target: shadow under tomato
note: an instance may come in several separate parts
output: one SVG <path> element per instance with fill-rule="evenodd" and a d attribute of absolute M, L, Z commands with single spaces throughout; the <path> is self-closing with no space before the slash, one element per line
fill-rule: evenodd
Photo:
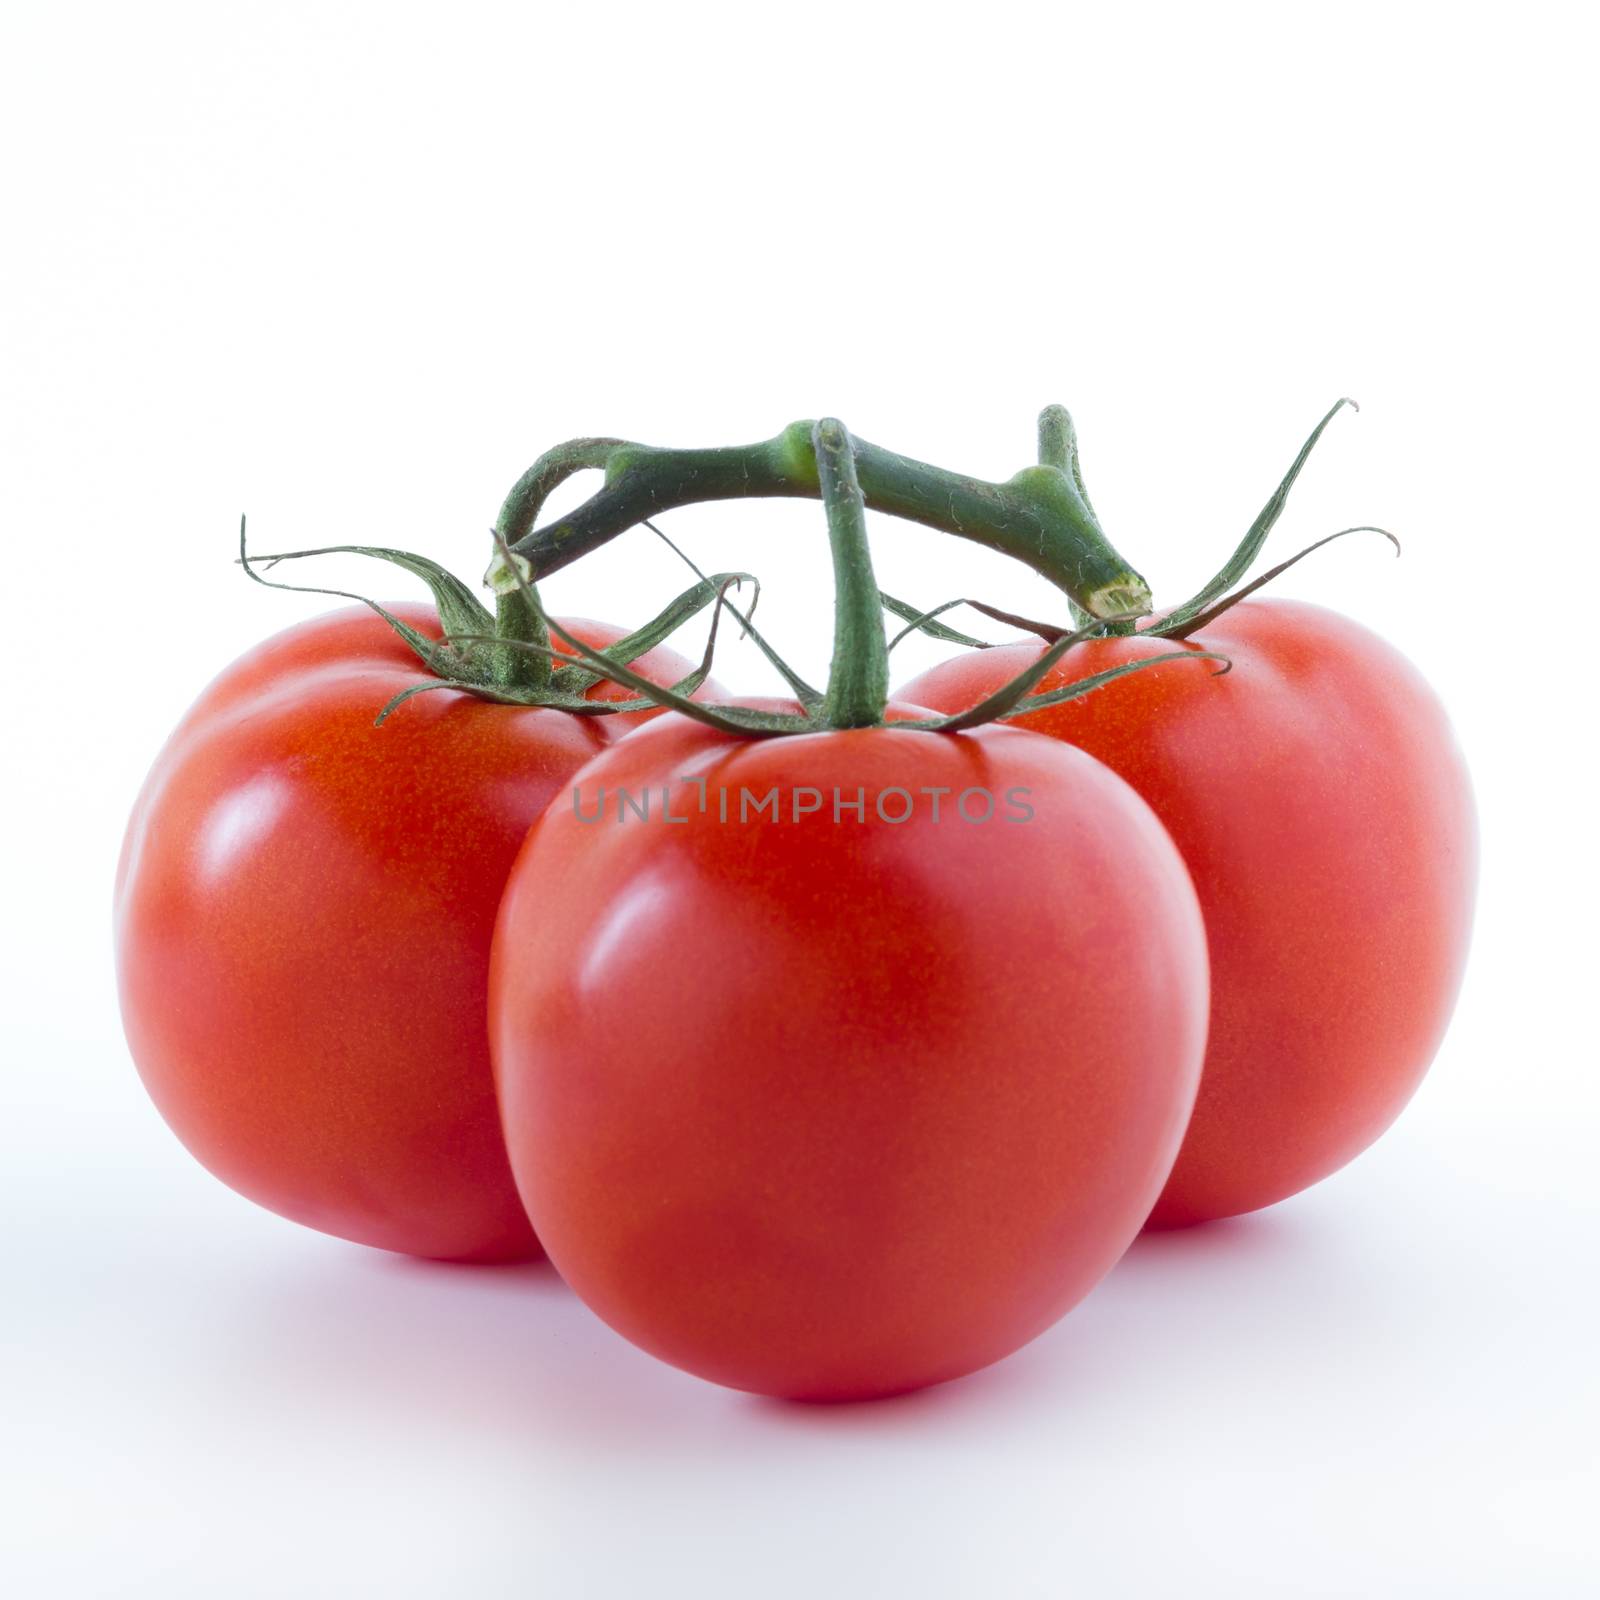
<path fill-rule="evenodd" d="M 1292 1206 L 1280 1206 L 1191 1226 L 1142 1232 L 1136 1238 L 1116 1270 L 1121 1271 L 1130 1261 L 1161 1260 L 1232 1260 L 1255 1259 L 1284 1250 L 1297 1250 L 1307 1231 L 1300 1213 Z"/>
<path fill-rule="evenodd" d="M 519 1294 L 532 1293 L 571 1294 L 560 1274 L 547 1257 L 513 1262 L 461 1262 L 413 1256 L 383 1251 L 365 1251 L 356 1246 L 362 1266 L 376 1272 L 393 1274 L 403 1279 L 448 1284 L 453 1281 L 470 1282 L 492 1289 L 506 1287 Z"/>
<path fill-rule="evenodd" d="M 1309 1229 L 1292 1208 L 1278 1208 L 1187 1228 L 1140 1234 L 1110 1274 L 1082 1302 L 1036 1340 L 993 1365 L 947 1383 L 875 1399 L 826 1402 L 740 1396 L 743 1409 L 766 1424 L 781 1428 L 872 1433 L 913 1430 L 971 1410 L 999 1418 L 1036 1416 L 1039 1406 L 1058 1408 L 1067 1416 L 1088 1390 L 1102 1395 L 1111 1369 L 1135 1371 L 1146 1361 L 1170 1361 L 1176 1331 L 1182 1327 L 1180 1306 L 1194 1295 L 1240 1297 L 1249 1303 L 1281 1275 L 1279 1269 L 1306 1258 Z"/>
<path fill-rule="evenodd" d="M 1212 1343 L 1258 1339 L 1284 1302 L 1304 1297 L 1311 1272 L 1325 1297 L 1338 1297 L 1348 1252 L 1325 1253 L 1321 1219 L 1292 1206 L 1198 1228 L 1141 1236 L 1105 1281 L 1063 1320 L 1023 1350 L 982 1371 L 942 1385 L 881 1399 L 832 1403 L 786 1402 L 715 1388 L 650 1358 L 616 1335 L 583 1306 L 548 1261 L 509 1265 L 454 1264 L 412 1259 L 308 1238 L 237 1278 L 216 1336 L 229 1345 L 231 1379 L 276 1390 L 289 1402 L 387 1426 L 411 1416 L 421 1431 L 483 1438 L 514 1450 L 519 1440 L 547 1455 L 552 1446 L 583 1458 L 718 1458 L 767 1438 L 819 1435 L 887 1437 L 979 1430 L 991 1438 L 1035 1428 L 1042 1410 L 1063 1418 L 1128 1404 L 1132 1388 L 1148 1403 L 1148 1389 Z"/>

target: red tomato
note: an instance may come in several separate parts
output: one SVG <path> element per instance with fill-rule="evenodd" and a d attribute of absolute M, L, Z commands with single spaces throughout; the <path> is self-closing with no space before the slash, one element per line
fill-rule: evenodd
<path fill-rule="evenodd" d="M 1148 808 L 1110 771 L 1055 742 L 1005 728 L 952 737 L 889 727 L 746 741 L 667 716 L 605 752 L 535 826 L 511 874 L 499 917 L 490 980 L 491 1039 L 508 1149 L 523 1199 L 553 1261 L 578 1294 L 617 1330 L 663 1359 L 726 1385 L 779 1396 L 834 1400 L 896 1392 L 955 1377 L 1003 1357 L 1053 1323 L 1110 1268 L 1136 1233 L 1166 1175 L 1192 1106 L 1208 1000 L 1202 925 L 1182 861 Z M 773 790 L 782 820 L 748 810 Z M 604 793 L 604 820 L 583 820 Z"/>
<path fill-rule="evenodd" d="M 1468 780 L 1443 710 L 1410 663 L 1376 636 L 1326 609 L 1284 601 L 1241 602 L 1189 642 L 1230 656 L 1234 669 L 1224 676 L 1182 667 L 1155 668 L 1017 722 L 1082 748 L 1125 778 L 1161 817 L 1190 868 L 1206 919 L 1213 977 L 1210 1041 L 1193 1123 L 1150 1223 L 1170 1227 L 1255 1210 L 1294 1194 L 1350 1161 L 1387 1127 L 1413 1093 L 1437 1049 L 1454 1002 L 1466 955 L 1475 881 L 1475 825 Z M 966 654 L 922 674 L 902 694 L 945 712 L 966 708 L 1037 658 L 1039 646 L 1025 644 Z M 1172 643 L 1124 636 L 1076 646 L 1039 686 L 1044 691 L 1133 658 L 1172 649 Z"/>
<path fill-rule="evenodd" d="M 286 630 L 232 665 L 208 688 L 161 752 L 129 823 L 116 889 L 117 966 L 127 1035 L 144 1083 L 171 1127 L 204 1165 L 243 1194 L 297 1221 L 359 1242 L 430 1257 L 489 1260 L 537 1255 L 538 1245 L 515 1194 L 497 1124 L 484 1019 L 489 943 L 503 881 L 530 823 L 602 746 L 602 719 L 495 705 L 448 688 L 413 697 L 377 729 L 373 717 L 394 694 L 426 676 L 413 654 L 373 612 L 356 607 Z M 400 604 L 391 609 L 427 634 L 440 632 L 431 607 Z"/>

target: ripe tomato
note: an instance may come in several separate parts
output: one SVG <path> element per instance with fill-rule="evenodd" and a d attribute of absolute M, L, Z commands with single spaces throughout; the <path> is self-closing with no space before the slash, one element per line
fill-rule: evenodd
<path fill-rule="evenodd" d="M 156 1105 L 190 1151 L 226 1183 L 270 1209 L 340 1237 L 423 1256 L 485 1260 L 537 1255 L 537 1243 L 512 1187 L 494 1103 L 484 1018 L 489 942 L 503 881 L 530 822 L 604 744 L 603 719 L 495 705 L 448 688 L 412 698 L 376 729 L 373 716 L 396 693 L 425 676 L 412 652 L 369 610 L 353 607 L 286 630 L 232 665 L 205 692 L 163 749 L 136 805 L 123 848 L 116 889 L 117 958 L 123 1012 L 133 1056 Z M 439 635 L 432 607 L 399 604 L 391 608 L 417 629 Z M 574 624 L 580 636 L 607 644 L 615 630 Z M 690 670 L 669 650 L 668 678 Z"/>
<path fill-rule="evenodd" d="M 1475 882 L 1475 827 L 1468 780 L 1441 706 L 1410 664 L 1375 635 L 1327 610 L 1285 601 L 1245 601 L 1188 641 L 1232 658 L 1228 675 L 1164 668 L 1132 675 L 1099 693 L 1016 720 L 1085 750 L 1126 779 L 1161 817 L 1189 867 L 1205 914 L 1213 975 L 1210 1044 L 1193 1122 L 1150 1223 L 1171 1226 L 1247 1212 L 1294 1194 L 1350 1161 L 1389 1125 L 1415 1090 L 1442 1039 L 1464 967 Z M 902 695 L 946 712 L 972 705 L 1036 657 L 1039 647 L 1027 644 L 971 653 L 941 664 L 904 687 Z M 1041 691 L 1173 645 L 1135 636 L 1090 641 L 1075 647 L 1039 686 Z"/>
<path fill-rule="evenodd" d="M 1203 928 L 1183 863 L 1149 809 L 1107 769 L 1052 741 L 1006 728 L 949 736 L 885 727 L 750 740 L 707 731 L 672 713 L 605 751 L 533 828 L 510 876 L 497 927 L 490 981 L 491 1040 L 506 1137 L 516 1181 L 550 1257 L 580 1296 L 622 1334 L 666 1360 L 729 1386 L 786 1397 L 842 1400 L 942 1382 L 999 1359 L 1045 1329 L 1093 1286 L 1136 1234 L 1166 1175 L 1192 1106 L 1208 1000 Z M 749 810 L 773 791 L 780 816 Z"/>

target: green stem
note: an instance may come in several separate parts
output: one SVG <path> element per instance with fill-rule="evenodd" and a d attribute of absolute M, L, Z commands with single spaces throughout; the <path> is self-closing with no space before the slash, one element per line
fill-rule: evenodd
<path fill-rule="evenodd" d="M 549 632 L 531 583 L 497 585 L 495 633 L 507 646 L 490 653 L 495 682 L 504 687 L 544 690 L 549 684 L 553 668 L 548 654 Z M 575 439 L 545 454 L 518 480 L 502 506 L 495 525 L 496 549 L 514 540 L 507 528 L 531 524 L 550 493 L 568 478 L 583 470 L 604 467 L 611 454 L 623 441 L 604 438 Z M 535 650 L 518 649 L 518 645 L 535 645 Z"/>
<path fill-rule="evenodd" d="M 518 480 L 503 503 L 495 524 L 496 534 L 508 544 L 515 546 L 519 538 L 532 528 L 547 498 L 559 485 L 578 472 L 590 469 L 604 469 L 615 451 L 625 447 L 625 440 L 595 437 L 571 440 L 545 453 Z"/>
<path fill-rule="evenodd" d="M 499 687 L 542 691 L 549 688 L 553 670 L 551 658 L 542 652 L 550 645 L 549 631 L 530 585 L 497 595 L 495 622 L 496 645 L 491 647 L 489 659 L 494 683 Z M 518 648 L 523 645 L 536 646 L 533 650 Z"/>
<path fill-rule="evenodd" d="M 1093 514 L 1084 485 L 1079 459 L 1075 428 L 1067 408 L 1054 403 L 1041 411 L 1038 420 L 1038 460 L 1041 465 L 1053 467 L 1069 475 L 1085 505 Z M 1072 626 L 1069 631 L 1081 630 L 1095 619 L 1069 595 L 1068 602 Z"/>
<path fill-rule="evenodd" d="M 1052 404 L 1041 411 L 1038 418 L 1038 459 L 1041 464 L 1053 466 L 1070 472 L 1076 452 L 1075 430 L 1069 412 L 1058 404 Z"/>
<path fill-rule="evenodd" d="M 1062 405 L 1055 404 L 1045 407 L 1039 418 L 1039 459 L 1042 464 L 1053 465 L 1069 473 L 1086 507 L 1094 514 L 1082 474 L 1077 436 L 1070 414 Z"/>
<path fill-rule="evenodd" d="M 540 578 L 558 570 L 656 513 L 693 503 L 754 496 L 816 497 L 821 491 L 810 422 L 798 422 L 770 440 L 750 446 L 694 450 L 668 450 L 601 440 L 579 440 L 551 452 L 524 475 L 502 509 L 498 529 L 515 552 L 527 558 Z M 1140 616 L 1149 610 L 1149 586 L 1110 545 L 1071 473 L 1050 465 L 1028 467 L 1005 483 L 990 483 L 922 463 L 856 439 L 853 460 L 865 505 L 973 540 L 1023 562 L 1063 590 L 1096 620 Z M 549 488 L 584 465 L 605 466 L 606 484 L 590 501 L 541 528 L 533 527 Z M 496 590 L 507 587 L 510 576 L 498 562 L 487 579 Z"/>
<path fill-rule="evenodd" d="M 880 724 L 888 693 L 889 668 L 882 608 L 867 540 L 864 504 L 851 437 L 842 423 L 830 417 L 817 422 L 812 435 L 821 496 L 826 510 L 835 584 L 835 622 L 832 658 L 823 709 L 824 720 L 833 728 L 871 727 Z"/>

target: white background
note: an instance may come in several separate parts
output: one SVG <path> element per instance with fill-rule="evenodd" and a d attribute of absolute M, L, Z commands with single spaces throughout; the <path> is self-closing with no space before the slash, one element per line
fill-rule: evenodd
<path fill-rule="evenodd" d="M 1577 1596 L 1595 1582 L 1596 1272 L 1593 759 L 1596 411 L 1590 46 L 1576 5 L 705 7 L 300 6 L 6 5 L 0 48 L 5 638 L 3 1209 L 0 1576 L 18 1596 Z M 549 1273 L 408 1264 L 297 1230 L 229 1194 L 188 1159 L 145 1101 L 121 1041 L 111 988 L 107 901 L 122 818 L 162 736 L 205 679 L 251 640 L 325 604 L 252 588 L 229 562 L 241 509 L 264 550 L 352 539 L 410 545 L 476 573 L 499 496 L 544 446 L 589 431 L 681 444 L 745 441 L 830 410 L 874 441 L 997 478 L 1028 461 L 1036 408 L 1059 398 L 1078 415 L 1091 490 L 1110 534 L 1171 601 L 1218 564 L 1327 403 L 1348 391 L 1365 407 L 1332 427 L 1271 547 L 1280 555 L 1344 523 L 1382 521 L 1407 542 L 1402 561 L 1357 538 L 1318 554 L 1280 587 L 1348 610 L 1406 648 L 1449 702 L 1480 786 L 1485 865 L 1476 950 L 1454 1030 L 1414 1107 L 1381 1146 L 1314 1192 L 1254 1218 L 1141 1243 L 1081 1309 L 1020 1356 L 956 1386 L 879 1406 L 798 1409 L 729 1394 L 651 1362 L 598 1325 Z M 816 506 L 769 502 L 679 511 L 669 524 L 707 567 L 754 566 L 772 632 L 813 673 L 826 664 L 826 562 Z M 1044 611 L 1044 586 L 970 545 L 884 524 L 881 579 L 925 604 L 965 591 Z M 636 622 L 685 583 L 672 558 L 642 531 L 547 586 L 556 608 Z M 770 681 L 749 650 L 729 649 L 720 675 L 744 688 Z M 406 585 L 349 565 L 326 573 L 392 595 Z"/>

